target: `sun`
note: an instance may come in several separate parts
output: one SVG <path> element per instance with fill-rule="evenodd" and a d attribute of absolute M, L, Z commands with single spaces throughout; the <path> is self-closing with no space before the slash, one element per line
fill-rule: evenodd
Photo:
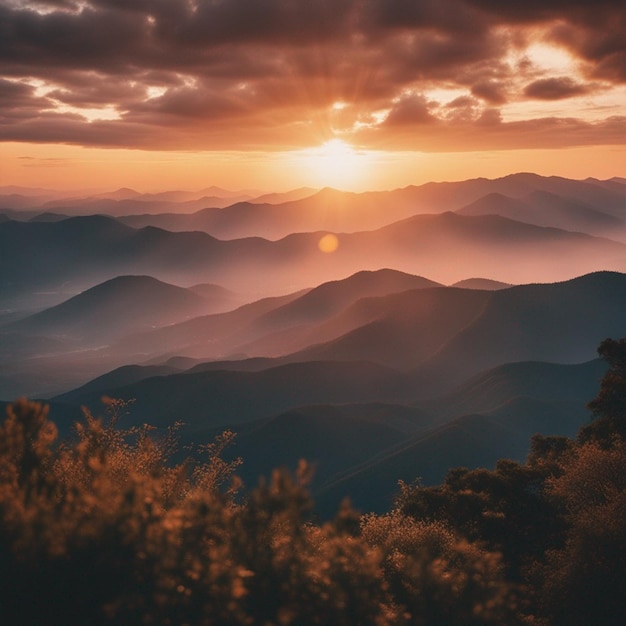
<path fill-rule="evenodd" d="M 329 140 L 317 147 L 301 151 L 301 167 L 307 170 L 308 177 L 315 186 L 334 187 L 341 189 L 352 188 L 363 183 L 367 177 L 368 164 L 369 160 L 368 155 L 355 150 L 349 143 L 337 138 Z"/>

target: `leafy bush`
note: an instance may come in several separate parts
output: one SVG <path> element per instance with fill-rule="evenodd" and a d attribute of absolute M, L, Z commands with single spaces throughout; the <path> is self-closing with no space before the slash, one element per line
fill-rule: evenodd
<path fill-rule="evenodd" d="M 2 559 L 0 594 L 0 622 L 14 624 L 331 624 L 397 624 L 382 575 L 379 553 L 349 531 L 355 527 L 352 512 L 344 511 L 336 521 L 317 528 L 307 523 L 312 504 L 304 485 L 307 473 L 305 465 L 297 479 L 276 471 L 270 483 L 261 484 L 241 506 L 233 502 L 232 491 L 219 489 L 237 465 L 225 463 L 218 454 L 233 436 L 226 432 L 207 448 L 208 460 L 202 464 L 168 464 L 173 434 L 154 439 L 149 428 L 125 430 L 116 428 L 120 404 L 110 403 L 114 416 L 106 423 L 87 414 L 84 423 L 77 425 L 77 441 L 56 445 L 56 428 L 47 418 L 47 407 L 21 400 L 8 409 L 8 417 L 0 429 L 0 555 Z"/>
<path fill-rule="evenodd" d="M 589 625 L 626 624 L 626 580 L 621 574 L 626 557 L 626 445 L 623 437 L 625 420 L 626 341 L 605 341 L 600 349 L 611 366 L 591 407 L 597 420 L 583 429 L 576 440 L 535 436 L 526 464 L 501 459 L 494 470 L 455 468 L 438 487 L 403 484 L 393 512 L 360 517 L 346 504 L 331 523 L 313 524 L 313 503 L 306 488 L 311 472 L 303 461 L 295 477 L 279 470 L 241 500 L 235 472 L 240 460 L 225 462 L 220 455 L 235 435 L 227 431 L 202 448 L 203 460 L 175 462 L 177 424 L 163 434 L 148 428 L 119 428 L 127 404 L 106 398 L 108 417 L 97 419 L 87 412 L 75 429 L 75 440 L 59 443 L 46 406 L 22 400 L 9 407 L 0 434 L 0 623 L 14 625 L 135 624 L 249 626 L 388 626 Z"/>

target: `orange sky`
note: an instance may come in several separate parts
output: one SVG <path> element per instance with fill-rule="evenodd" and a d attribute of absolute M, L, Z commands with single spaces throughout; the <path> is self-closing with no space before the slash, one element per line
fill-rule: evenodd
<path fill-rule="evenodd" d="M 0 0 L 0 21 L 4 26 L 0 44 L 0 185 L 100 189 L 127 186 L 146 192 L 171 188 L 195 189 L 214 184 L 235 189 L 284 190 L 300 186 L 331 186 L 354 190 L 390 188 L 436 180 L 456 180 L 478 176 L 495 177 L 518 171 L 578 178 L 607 178 L 626 174 L 626 19 L 622 1 L 528 0 L 522 4 L 488 0 L 165 0 L 125 2 L 113 0 Z"/>

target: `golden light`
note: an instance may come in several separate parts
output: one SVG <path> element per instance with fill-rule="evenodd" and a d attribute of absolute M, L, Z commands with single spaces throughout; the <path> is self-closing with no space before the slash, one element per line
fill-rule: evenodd
<path fill-rule="evenodd" d="M 318 246 L 321 251 L 325 253 L 331 253 L 337 250 L 339 245 L 339 241 L 336 235 L 330 233 L 323 236 L 318 242 Z"/>
<path fill-rule="evenodd" d="M 344 189 L 354 187 L 365 181 L 371 158 L 368 154 L 359 152 L 343 140 L 335 138 L 327 141 L 318 147 L 301 151 L 298 156 L 299 166 L 307 171 L 312 185 L 323 187 L 329 186 Z"/>

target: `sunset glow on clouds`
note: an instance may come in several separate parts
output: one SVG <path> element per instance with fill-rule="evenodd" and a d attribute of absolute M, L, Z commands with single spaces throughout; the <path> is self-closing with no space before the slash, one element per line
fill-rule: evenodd
<path fill-rule="evenodd" d="M 612 145 L 623 165 L 626 130 L 626 13 L 622 0 L 530 0 L 523 3 L 488 0 L 146 0 L 4 0 L 0 2 L 0 140 L 7 143 L 11 174 L 27 172 L 15 159 L 33 154 L 33 145 L 47 144 L 46 158 L 53 158 L 50 146 L 70 145 L 97 148 L 204 154 L 209 161 L 216 152 L 277 155 L 294 152 L 294 157 L 335 140 L 357 153 L 444 153 L 563 149 Z M 137 151 L 128 156 L 136 164 Z"/>

